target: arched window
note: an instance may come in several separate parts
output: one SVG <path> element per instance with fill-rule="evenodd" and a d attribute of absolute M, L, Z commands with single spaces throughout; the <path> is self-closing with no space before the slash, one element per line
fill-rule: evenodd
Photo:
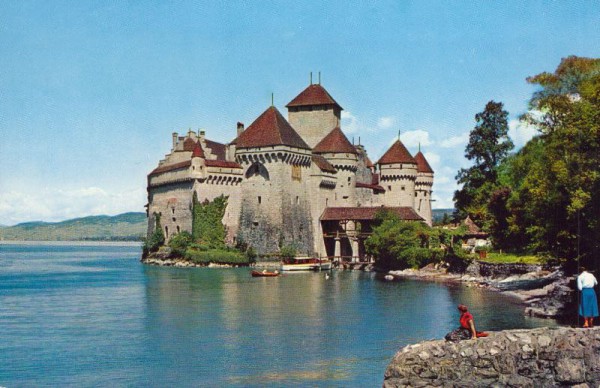
<path fill-rule="evenodd" d="M 247 170 L 245 175 L 246 179 L 251 180 L 260 180 L 269 181 L 269 175 L 268 171 L 265 166 L 261 163 L 255 162 Z"/>

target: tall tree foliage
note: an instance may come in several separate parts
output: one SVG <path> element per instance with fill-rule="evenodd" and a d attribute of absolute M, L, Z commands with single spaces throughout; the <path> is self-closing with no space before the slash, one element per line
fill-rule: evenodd
<path fill-rule="evenodd" d="M 474 220 L 486 223 L 489 221 L 488 203 L 491 193 L 498 188 L 498 168 L 500 164 L 514 146 L 508 135 L 508 124 L 507 119 L 508 113 L 503 108 L 503 103 L 491 101 L 486 104 L 484 111 L 475 115 L 476 125 L 470 134 L 469 142 L 465 150 L 465 157 L 473 162 L 473 166 L 459 171 L 456 177 L 458 183 L 462 185 L 461 189 L 457 190 L 454 195 L 455 206 L 458 218 L 464 218 L 467 214 Z"/>
<path fill-rule="evenodd" d="M 508 165 L 506 177 L 513 185 L 513 190 L 507 202 L 510 213 L 509 228 L 528 242 L 530 247 L 537 251 L 545 251 L 562 258 L 573 261 L 580 253 L 583 260 L 597 264 L 599 259 L 600 221 L 600 59 L 581 58 L 572 56 L 563 60 L 553 74 L 545 72 L 527 79 L 531 83 L 540 87 L 533 95 L 530 101 L 531 113 L 524 115 L 522 119 L 540 129 L 540 135 L 523 148 Z"/>

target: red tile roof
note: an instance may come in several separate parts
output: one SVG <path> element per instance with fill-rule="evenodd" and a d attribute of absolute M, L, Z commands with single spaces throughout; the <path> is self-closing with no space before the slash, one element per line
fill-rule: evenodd
<path fill-rule="evenodd" d="M 336 127 L 319 142 L 313 149 L 313 153 L 347 153 L 358 154 L 357 150 L 350 142 L 339 127 Z"/>
<path fill-rule="evenodd" d="M 183 145 L 183 151 L 193 151 L 195 147 L 196 143 L 196 141 L 191 138 L 188 137 L 184 142 Z"/>
<path fill-rule="evenodd" d="M 288 107 L 302 106 L 327 105 L 332 105 L 336 106 L 340 109 L 342 109 L 341 107 L 321 85 L 317 84 L 311 84 L 290 102 L 285 106 Z"/>
<path fill-rule="evenodd" d="M 205 155 L 201 145 L 199 142 L 197 142 L 193 150 L 192 155 L 193 159 L 195 157 L 205 158 Z M 185 144 L 184 145 L 185 147 Z"/>
<path fill-rule="evenodd" d="M 179 169 L 188 168 L 191 164 L 191 160 L 186 160 L 188 161 L 185 161 L 173 164 L 160 166 L 153 170 L 149 175 L 154 175 Z"/>
<path fill-rule="evenodd" d="M 397 140 L 379 160 L 377 163 L 380 164 L 408 163 L 416 164 L 417 163 L 406 148 L 401 142 L 400 140 Z"/>
<path fill-rule="evenodd" d="M 237 149 L 244 148 L 263 147 L 268 146 L 283 145 L 305 149 L 311 149 L 279 112 L 275 107 L 271 106 L 264 112 L 243 132 L 235 140 Z"/>
<path fill-rule="evenodd" d="M 206 139 L 205 140 L 206 146 L 211 149 L 211 152 L 216 155 L 218 160 L 225 160 L 226 158 L 226 147 L 224 144 L 213 141 Z"/>
<path fill-rule="evenodd" d="M 346 220 L 373 220 L 378 211 L 383 210 L 391 211 L 397 214 L 402 220 L 413 221 L 423 221 L 423 218 L 418 215 L 412 207 L 385 207 L 330 207 L 326 208 L 320 218 L 321 221 Z"/>
<path fill-rule="evenodd" d="M 429 173 L 433 174 L 434 172 L 427 161 L 423 154 L 422 154 L 420 150 L 415 156 L 414 159 L 416 160 L 417 164 L 417 172 L 428 173 Z"/>
<path fill-rule="evenodd" d="M 209 167 L 233 168 L 242 168 L 242 166 L 237 163 L 232 161 L 220 160 L 205 160 L 205 165 Z"/>
<path fill-rule="evenodd" d="M 323 157 L 322 156 L 313 154 L 312 157 L 312 161 L 323 171 L 327 172 L 336 173 L 337 171 L 334 166 L 333 166 Z"/>

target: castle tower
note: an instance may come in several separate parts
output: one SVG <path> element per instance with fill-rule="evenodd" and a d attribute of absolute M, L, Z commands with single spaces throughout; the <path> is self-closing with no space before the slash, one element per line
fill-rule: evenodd
<path fill-rule="evenodd" d="M 431 199 L 433 181 L 434 177 L 434 172 L 427 161 L 423 154 L 419 151 L 414 158 L 417 163 L 417 177 L 415 183 L 415 190 L 416 194 L 415 201 L 415 209 L 420 216 L 424 218 L 426 223 L 430 226 L 432 226 L 432 197 Z"/>
<path fill-rule="evenodd" d="M 310 148 L 275 107 L 271 106 L 264 112 L 244 131 L 235 140 L 235 157 L 237 162 L 243 166 L 244 176 L 241 189 L 241 211 L 238 237 L 256 249 L 259 254 L 276 253 L 282 245 L 294 245 L 299 253 L 310 254 L 314 248 L 312 219 L 310 214 L 309 178 L 312 155 Z"/>
<path fill-rule="evenodd" d="M 358 161 L 358 153 L 356 149 L 350 142 L 339 127 L 334 127 L 313 149 L 313 153 L 323 156 L 337 171 L 337 176 L 336 197 L 334 201 L 330 206 L 356 206 L 356 194 L 355 189 L 357 165 Z"/>
<path fill-rule="evenodd" d="M 311 84 L 290 102 L 286 106 L 288 109 L 288 117 L 290 125 L 297 130 L 298 134 L 302 137 L 311 148 L 318 144 L 332 129 L 339 126 L 342 108 L 320 84 Z"/>
<path fill-rule="evenodd" d="M 415 183 L 417 176 L 417 163 L 399 139 L 398 139 L 379 160 L 377 163 L 380 175 L 380 184 L 386 191 L 382 203 L 384 206 L 397 207 L 397 206 L 414 208 L 415 202 Z"/>

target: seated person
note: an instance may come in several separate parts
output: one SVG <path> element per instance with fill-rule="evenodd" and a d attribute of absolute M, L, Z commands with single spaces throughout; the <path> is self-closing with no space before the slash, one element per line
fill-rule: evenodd
<path fill-rule="evenodd" d="M 488 334 L 484 332 L 477 332 L 475 328 L 473 316 L 468 310 L 467 306 L 461 304 L 457 306 L 460 313 L 460 327 L 459 327 L 446 335 L 445 338 L 448 341 L 456 342 L 462 340 L 471 339 L 475 339 L 479 337 L 486 337 Z"/>

